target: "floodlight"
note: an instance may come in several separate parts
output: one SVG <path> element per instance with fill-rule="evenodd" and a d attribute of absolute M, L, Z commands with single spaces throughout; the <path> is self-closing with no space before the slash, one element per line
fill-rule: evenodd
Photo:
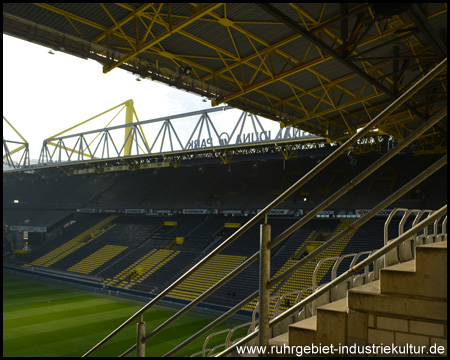
<path fill-rule="evenodd" d="M 187 64 L 183 71 L 183 74 L 187 75 L 191 75 L 190 74 L 192 70 L 192 68 L 188 65 Z"/>

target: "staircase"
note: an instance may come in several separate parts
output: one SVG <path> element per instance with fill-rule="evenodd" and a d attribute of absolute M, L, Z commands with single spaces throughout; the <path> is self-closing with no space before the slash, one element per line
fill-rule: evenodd
<path fill-rule="evenodd" d="M 289 331 L 270 340 L 272 346 L 291 346 L 332 345 L 336 347 L 340 345 L 355 346 L 378 345 L 391 346 L 391 344 L 401 347 L 405 345 L 422 346 L 443 346 L 446 352 L 447 338 L 447 242 L 445 241 L 416 247 L 416 256 L 414 260 L 381 269 L 379 280 L 349 290 L 346 298 L 317 308 L 317 315 L 293 324 L 289 326 Z"/>

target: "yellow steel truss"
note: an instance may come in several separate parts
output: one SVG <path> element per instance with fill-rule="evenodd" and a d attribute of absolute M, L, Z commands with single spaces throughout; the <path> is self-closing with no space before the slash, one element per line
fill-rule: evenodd
<path fill-rule="evenodd" d="M 20 146 L 13 150 L 9 150 L 9 155 L 16 153 L 24 149 L 28 143 L 23 137 L 8 120 L 3 116 L 3 119 L 16 134 L 22 139 L 25 144 Z M 3 158 L 4 160 L 8 155 L 4 153 Z M 4 140 L 5 140 L 4 136 L 3 139 Z"/>
<path fill-rule="evenodd" d="M 121 107 L 119 110 L 106 125 L 104 128 L 107 128 L 112 122 L 120 113 L 124 108 L 126 109 L 125 120 L 125 124 L 133 124 L 133 114 L 136 118 L 136 121 L 139 122 L 136 112 L 134 108 L 134 103 L 132 99 L 130 99 L 103 112 L 94 116 L 75 125 L 65 130 L 47 138 L 46 140 L 50 140 L 66 133 L 97 118 L 105 114 Z M 130 136 L 131 127 L 124 127 L 124 137 L 125 147 L 124 156 L 128 156 L 132 153 L 130 149 L 132 140 Z M 46 142 L 47 145 L 58 146 L 57 144 L 51 141 Z M 78 151 L 70 148 L 66 147 L 67 150 L 72 151 L 77 154 L 79 153 Z M 147 141 L 143 132 L 142 132 L 144 139 L 145 144 L 149 147 Z M 94 142 L 99 135 L 98 135 L 92 140 L 90 145 Z M 85 156 L 89 156 L 88 154 L 84 154 Z M 138 127 L 142 130 L 140 126 Z"/>
<path fill-rule="evenodd" d="M 108 72 L 118 67 L 127 67 L 144 76 L 160 74 L 170 83 L 180 81 L 173 69 L 190 66 L 191 72 L 188 78 L 197 80 L 196 87 L 186 80 L 184 88 L 204 94 L 211 99 L 213 105 L 224 103 L 246 110 L 260 107 L 266 116 L 285 125 L 292 125 L 336 141 L 348 137 L 392 101 L 392 94 L 400 93 L 418 81 L 421 76 L 408 76 L 418 71 L 423 72 L 436 60 L 437 54 L 432 43 L 426 43 L 426 37 L 418 35 L 416 23 L 403 14 L 383 16 L 374 13 L 372 6 L 366 3 L 341 5 L 334 3 L 316 3 L 314 7 L 299 3 L 281 4 L 289 18 L 313 36 L 328 44 L 349 63 L 358 64 L 360 73 L 342 71 L 336 76 L 327 73 L 326 66 L 333 67 L 337 54 L 330 53 L 303 34 L 291 31 L 273 41 L 267 40 L 258 27 L 269 33 L 278 31 L 285 23 L 278 18 L 265 16 L 260 19 L 236 18 L 236 3 L 216 3 L 208 5 L 200 3 L 173 4 L 169 3 L 143 3 L 136 7 L 128 3 L 112 4 L 93 4 L 92 8 L 106 16 L 108 23 L 95 16 L 87 18 L 67 10 L 63 5 L 38 3 L 33 5 L 66 18 L 69 27 L 81 38 L 91 43 L 91 52 L 99 54 L 96 59 L 103 63 L 103 71 Z M 391 115 L 380 127 L 384 133 L 400 139 L 414 128 L 413 124 L 424 120 L 441 107 L 443 97 L 435 96 L 438 101 L 425 103 L 415 98 L 407 110 Z M 430 21 L 447 16 L 447 6 L 443 3 L 423 5 L 424 20 Z M 184 39 L 199 46 L 190 53 L 177 52 L 170 39 Z M 203 24 L 212 25 L 222 36 L 216 38 L 214 32 L 201 34 L 194 31 L 195 27 Z M 446 94 L 446 75 L 437 80 L 440 92 Z M 375 56 L 379 49 L 385 49 L 392 46 L 392 55 Z M 316 79 L 306 86 L 299 79 L 304 75 Z M 441 124 L 434 128 L 438 132 L 446 134 L 446 126 Z M 86 29 L 95 29 L 95 37 L 88 38 Z M 347 22 L 350 17 L 354 19 L 352 30 Z M 297 48 L 300 40 L 305 46 Z M 442 146 L 440 139 L 435 146 Z M 282 85 L 284 92 L 277 90 Z"/>

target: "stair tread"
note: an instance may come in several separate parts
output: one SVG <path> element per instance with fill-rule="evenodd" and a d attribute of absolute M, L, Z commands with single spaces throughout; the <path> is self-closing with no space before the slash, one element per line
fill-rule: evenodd
<path fill-rule="evenodd" d="M 416 248 L 426 248 L 430 249 L 435 248 L 447 248 L 447 241 L 443 241 L 441 242 L 437 242 L 428 244 L 420 245 Z"/>
<path fill-rule="evenodd" d="M 394 271 L 411 272 L 415 272 L 415 260 L 412 260 L 407 262 L 396 264 L 382 269 L 380 270 L 384 272 L 387 271 Z"/>
<path fill-rule="evenodd" d="M 317 316 L 315 316 L 317 315 L 313 316 L 295 323 L 290 325 L 289 326 L 290 330 L 292 328 L 304 329 L 316 331 L 317 329 L 317 320 L 316 322 Z"/>
<path fill-rule="evenodd" d="M 348 293 L 358 293 L 367 294 L 380 295 L 380 281 L 378 280 L 357 287 L 352 289 L 348 290 Z"/>
<path fill-rule="evenodd" d="M 381 292 L 381 281 L 377 280 L 354 288 L 349 290 L 346 297 L 335 302 L 317 307 L 317 315 L 289 325 L 289 345 L 303 345 L 307 343 L 327 340 L 333 343 L 340 343 L 345 342 L 345 338 L 339 337 L 340 333 L 336 333 L 334 327 L 345 329 L 348 319 L 345 313 L 350 309 L 357 312 L 393 315 L 405 318 L 423 319 L 429 321 L 447 321 L 447 298 L 427 296 L 414 293 L 399 292 L 397 288 L 411 288 L 410 280 L 422 274 L 424 266 L 428 266 L 424 274 L 438 274 L 440 282 L 438 287 L 446 294 L 446 253 L 444 258 L 442 251 L 447 249 L 446 241 L 416 247 L 416 259 L 387 267 L 381 270 L 385 277 L 380 276 L 384 284 L 387 280 L 394 281 L 392 286 L 387 288 L 390 292 Z M 274 338 L 273 344 L 278 346 L 285 343 L 286 334 L 282 334 Z M 331 311 L 336 313 L 321 314 L 322 311 Z M 442 261 L 445 265 L 441 268 L 444 274 L 440 274 Z M 426 287 L 427 282 L 422 281 L 422 285 Z M 422 253 L 428 251 L 427 255 Z M 326 316 L 331 314 L 331 318 Z"/>
<path fill-rule="evenodd" d="M 281 346 L 285 344 L 288 344 L 289 334 L 290 333 L 286 332 L 273 338 L 269 340 L 269 344 L 273 346 Z"/>
<path fill-rule="evenodd" d="M 345 298 L 338 300 L 328 304 L 323 305 L 317 308 L 317 310 L 333 311 L 342 312 L 347 312 L 348 308 L 347 296 Z"/>

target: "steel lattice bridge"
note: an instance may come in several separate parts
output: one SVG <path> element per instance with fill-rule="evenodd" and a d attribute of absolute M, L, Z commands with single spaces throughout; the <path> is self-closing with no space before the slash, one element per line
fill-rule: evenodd
<path fill-rule="evenodd" d="M 169 116 L 139 122 L 132 100 L 127 101 L 44 140 L 41 149 L 38 164 L 31 166 L 28 161 L 15 164 L 11 161 L 13 169 L 3 172 L 17 175 L 24 172 L 34 172 L 44 177 L 47 170 L 59 169 L 67 175 L 72 175 L 165 167 L 179 167 L 183 161 L 199 159 L 214 159 L 224 164 L 229 164 L 235 155 L 270 154 L 287 160 L 302 150 L 323 149 L 334 147 L 328 139 L 313 135 L 294 127 L 281 127 L 277 129 L 266 129 L 257 115 L 245 112 L 231 112 L 232 107 L 227 106 Z M 66 133 L 113 110 L 118 110 L 113 120 L 125 109 L 125 124 L 67 135 Z M 383 138 L 374 134 L 360 142 L 355 148 L 360 152 L 365 148 L 376 150 Z M 11 159 L 10 151 L 4 139 L 4 159 Z"/>

